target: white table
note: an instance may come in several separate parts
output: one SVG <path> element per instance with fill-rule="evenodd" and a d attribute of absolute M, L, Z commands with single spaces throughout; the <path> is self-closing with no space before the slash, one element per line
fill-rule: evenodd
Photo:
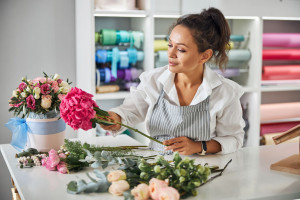
<path fill-rule="evenodd" d="M 210 155 L 202 157 L 196 155 L 191 157 L 196 159 L 196 163 L 217 165 L 223 168 L 226 163 L 232 158 L 232 161 L 224 172 L 222 176 L 203 186 L 198 188 L 198 196 L 189 198 L 190 199 L 212 200 L 219 199 L 295 199 L 300 198 L 300 175 L 291 174 L 270 170 L 271 164 L 289 156 L 298 153 L 299 144 L 295 143 L 289 143 L 275 146 L 265 146 L 244 148 L 235 153 L 224 155 Z M 89 181 L 85 173 L 91 169 L 75 173 L 67 174 L 62 174 L 53 171 L 49 171 L 43 167 L 37 167 L 20 169 L 15 155 L 18 152 L 9 144 L 0 145 L 3 156 L 20 195 L 23 200 L 57 200 L 82 199 L 86 200 L 93 199 L 99 199 L 112 200 L 123 199 L 123 197 L 115 197 L 108 193 L 99 193 L 72 195 L 66 192 L 66 186 L 69 181 L 75 180 L 79 177 Z M 127 136 L 123 136 L 115 138 L 108 136 L 89 140 L 91 143 L 104 145 L 103 143 L 116 146 L 120 141 L 123 146 L 125 143 L 129 145 L 137 145 L 141 144 Z M 146 155 L 151 151 L 141 151 Z M 168 156 L 167 159 L 173 158 Z"/>

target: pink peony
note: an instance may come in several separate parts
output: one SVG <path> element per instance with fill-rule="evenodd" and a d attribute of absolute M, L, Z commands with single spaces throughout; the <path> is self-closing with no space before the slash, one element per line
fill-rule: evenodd
<path fill-rule="evenodd" d="M 95 117 L 96 113 L 97 112 L 93 110 L 93 107 L 98 107 L 95 101 L 91 99 L 94 96 L 76 87 L 72 88 L 61 102 L 60 106 L 61 118 L 70 126 L 75 130 L 77 130 L 80 128 L 84 130 L 88 130 L 92 128 L 92 124 L 91 120 Z"/>
<path fill-rule="evenodd" d="M 43 84 L 41 87 L 41 93 L 44 94 L 49 94 L 50 92 L 50 85 L 48 84 Z"/>
<path fill-rule="evenodd" d="M 175 188 L 171 187 L 163 187 L 165 188 L 161 188 L 158 196 L 158 200 L 178 200 L 180 199 L 180 195 L 178 191 Z"/>
<path fill-rule="evenodd" d="M 123 195 L 123 191 L 124 192 L 130 188 L 130 187 L 127 181 L 123 180 L 119 180 L 121 181 L 112 182 L 112 184 L 110 186 L 108 191 L 110 191 L 108 192 L 116 196 L 120 196 Z"/>
<path fill-rule="evenodd" d="M 121 180 L 126 180 L 126 173 L 124 171 L 120 170 L 114 170 L 116 171 L 112 171 L 107 175 L 107 179 L 109 182 L 113 182 Z"/>
<path fill-rule="evenodd" d="M 62 153 L 60 153 L 59 156 L 61 158 L 66 158 L 67 157 L 66 154 Z"/>
<path fill-rule="evenodd" d="M 31 95 L 27 97 L 26 99 L 27 105 L 27 107 L 33 109 L 31 110 L 35 110 L 35 100 L 33 96 L 34 95 Z"/>
<path fill-rule="evenodd" d="M 162 180 L 156 179 L 157 178 L 152 178 L 149 182 L 149 187 L 150 195 L 152 199 L 158 199 L 160 191 L 163 188 L 168 187 L 168 183 Z"/>
<path fill-rule="evenodd" d="M 134 196 L 135 200 L 148 200 L 150 197 L 149 186 L 147 184 L 143 183 L 141 184 L 140 184 L 135 187 L 131 190 L 131 194 Z"/>
<path fill-rule="evenodd" d="M 68 171 L 67 166 L 65 162 L 60 162 L 57 166 L 58 173 L 59 172 L 63 174 L 66 174 Z"/>
<path fill-rule="evenodd" d="M 23 92 L 23 90 L 27 88 L 27 84 L 25 82 L 21 82 L 23 83 L 20 83 L 18 89 L 21 91 L 19 92 Z"/>
<path fill-rule="evenodd" d="M 56 170 L 56 166 L 59 164 L 60 160 L 60 158 L 56 151 L 53 149 L 51 149 L 48 153 L 49 155 L 46 161 L 46 164 L 45 165 L 47 169 L 52 171 L 55 170 Z"/>

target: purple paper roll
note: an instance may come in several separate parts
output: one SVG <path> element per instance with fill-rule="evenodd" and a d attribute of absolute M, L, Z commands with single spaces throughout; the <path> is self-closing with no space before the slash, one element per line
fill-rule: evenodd
<path fill-rule="evenodd" d="M 132 80 L 134 80 L 138 78 L 142 72 L 142 70 L 141 69 L 131 68 L 131 76 Z"/>
<path fill-rule="evenodd" d="M 131 81 L 131 69 L 125 69 L 125 75 L 124 80 L 127 81 Z"/>
<path fill-rule="evenodd" d="M 240 70 L 238 69 L 226 69 L 223 73 L 222 71 L 218 69 L 214 69 L 214 71 L 218 73 L 227 78 L 231 77 L 235 77 L 240 75 Z"/>
<path fill-rule="evenodd" d="M 300 47 L 300 33 L 264 33 L 263 36 L 263 46 L 266 47 Z"/>
<path fill-rule="evenodd" d="M 128 90 L 130 90 L 130 87 L 137 87 L 139 83 L 135 82 L 128 82 L 125 84 L 125 88 Z"/>

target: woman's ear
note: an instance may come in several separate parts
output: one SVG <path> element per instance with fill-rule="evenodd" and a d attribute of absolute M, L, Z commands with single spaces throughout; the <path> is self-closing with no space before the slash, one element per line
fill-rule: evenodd
<path fill-rule="evenodd" d="M 213 53 L 212 49 L 209 49 L 205 50 L 205 51 L 201 53 L 201 57 L 200 62 L 202 63 L 206 63 L 209 59 L 210 61 L 211 56 L 212 58 Z"/>

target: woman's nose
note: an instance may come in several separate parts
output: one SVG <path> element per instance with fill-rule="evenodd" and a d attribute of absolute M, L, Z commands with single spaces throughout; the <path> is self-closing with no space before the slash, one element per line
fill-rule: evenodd
<path fill-rule="evenodd" d="M 176 53 L 174 49 L 176 48 L 169 48 L 168 51 L 168 57 L 172 58 L 176 58 Z"/>

